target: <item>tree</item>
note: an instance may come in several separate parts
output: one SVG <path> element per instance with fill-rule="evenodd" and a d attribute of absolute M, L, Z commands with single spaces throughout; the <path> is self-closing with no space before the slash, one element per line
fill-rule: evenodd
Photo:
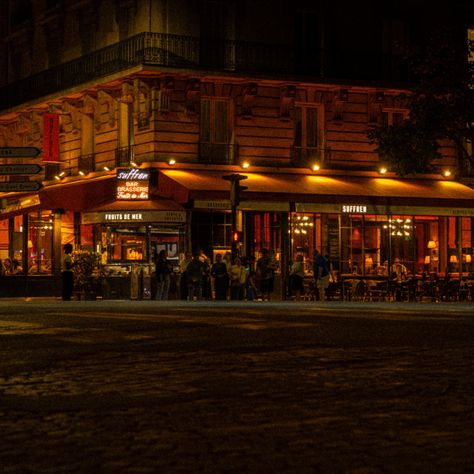
<path fill-rule="evenodd" d="M 472 144 L 474 143 L 474 60 L 468 61 L 469 54 L 474 57 L 474 42 L 470 41 L 449 29 L 437 32 L 423 50 L 413 51 L 407 57 L 414 80 L 410 92 L 402 95 L 409 109 L 409 114 L 406 120 L 392 125 L 385 125 L 367 132 L 371 143 L 375 143 L 381 160 L 389 163 L 394 171 L 400 175 L 429 172 L 436 169 L 434 161 L 441 158 L 440 141 L 446 139 L 450 140 L 456 145 L 461 171 L 474 170 L 474 156 Z"/>

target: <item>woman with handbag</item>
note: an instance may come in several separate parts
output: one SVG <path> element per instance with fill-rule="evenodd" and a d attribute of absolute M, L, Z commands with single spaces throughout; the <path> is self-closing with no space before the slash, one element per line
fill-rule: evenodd
<path fill-rule="evenodd" d="M 241 263 L 239 256 L 234 259 L 234 264 L 230 267 L 230 271 L 229 273 L 230 277 L 231 297 L 232 300 L 244 300 L 244 294 L 245 286 L 247 278 L 247 272 L 245 268 Z"/>

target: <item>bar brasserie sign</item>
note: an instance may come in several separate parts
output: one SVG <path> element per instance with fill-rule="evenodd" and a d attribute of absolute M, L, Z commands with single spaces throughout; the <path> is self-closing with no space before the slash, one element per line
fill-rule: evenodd
<path fill-rule="evenodd" d="M 149 199 L 149 186 L 150 174 L 149 170 L 145 170 L 132 168 L 130 169 L 124 169 L 119 171 L 117 175 L 117 181 L 116 196 L 118 200 L 145 200 Z"/>

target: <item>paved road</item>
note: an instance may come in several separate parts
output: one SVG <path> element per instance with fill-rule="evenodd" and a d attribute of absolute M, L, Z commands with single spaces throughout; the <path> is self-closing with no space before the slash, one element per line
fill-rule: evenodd
<path fill-rule="evenodd" d="M 187 473 L 467 473 L 474 472 L 474 390 L 473 359 L 474 312 L 471 305 L 323 304 L 260 303 L 256 304 L 18 301 L 0 301 L 0 473 Z"/>

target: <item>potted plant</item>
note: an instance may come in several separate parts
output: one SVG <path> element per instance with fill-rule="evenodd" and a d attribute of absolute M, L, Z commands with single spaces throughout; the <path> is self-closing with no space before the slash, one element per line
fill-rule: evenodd
<path fill-rule="evenodd" d="M 73 262 L 74 286 L 79 300 L 83 295 L 85 299 L 93 300 L 97 298 L 97 294 L 100 290 L 100 285 L 103 275 L 103 271 L 101 263 L 101 254 L 87 250 L 78 250 L 73 253 Z"/>

